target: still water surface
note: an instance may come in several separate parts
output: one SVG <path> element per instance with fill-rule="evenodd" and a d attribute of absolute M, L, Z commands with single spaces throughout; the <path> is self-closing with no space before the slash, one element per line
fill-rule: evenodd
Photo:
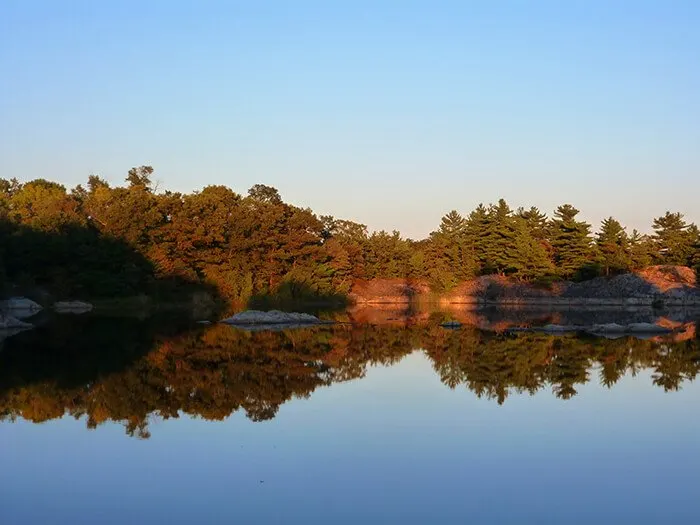
<path fill-rule="evenodd" d="M 0 523 L 148 523 L 700 523 L 700 421 L 698 417 L 700 345 L 693 337 L 674 341 L 623 339 L 612 340 L 523 334 L 511 336 L 473 329 L 445 330 L 431 322 L 325 327 L 283 332 L 246 333 L 227 326 L 195 327 L 146 320 L 84 318 L 56 321 L 4 340 L 0 355 Z"/>

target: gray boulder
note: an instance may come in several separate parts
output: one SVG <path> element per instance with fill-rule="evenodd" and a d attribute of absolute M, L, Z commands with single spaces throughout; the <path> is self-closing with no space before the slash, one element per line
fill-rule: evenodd
<path fill-rule="evenodd" d="M 284 312 L 276 310 L 272 310 L 267 312 L 254 310 L 250 310 L 241 312 L 221 321 L 222 323 L 234 325 L 273 325 L 288 324 L 292 325 L 307 324 L 316 324 L 321 323 L 321 320 L 314 316 L 306 313 Z"/>
<path fill-rule="evenodd" d="M 462 326 L 462 325 L 459 321 L 451 320 L 452 321 L 447 321 L 443 322 L 440 326 L 447 328 L 458 328 Z"/>

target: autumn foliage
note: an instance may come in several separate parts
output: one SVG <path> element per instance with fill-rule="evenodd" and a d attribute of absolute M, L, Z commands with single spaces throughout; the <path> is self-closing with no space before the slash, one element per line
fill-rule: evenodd
<path fill-rule="evenodd" d="M 112 187 L 98 176 L 90 176 L 85 187 L 80 185 L 69 191 L 62 185 L 42 179 L 24 183 L 0 179 L 0 287 L 9 283 L 45 287 L 57 295 L 112 296 L 167 290 L 170 295 L 199 286 L 209 286 L 227 300 L 243 302 L 253 299 L 295 300 L 308 299 L 342 300 L 355 282 L 387 277 L 427 281 L 434 291 L 446 291 L 475 276 L 495 274 L 523 281 L 581 280 L 601 275 L 616 275 L 653 264 L 700 265 L 700 235 L 696 226 L 685 222 L 681 214 L 671 213 L 653 220 L 653 236 L 627 231 L 613 218 L 606 219 L 597 233 L 577 217 L 580 212 L 568 203 L 557 208 L 550 218 L 536 208 L 512 210 L 504 200 L 489 206 L 480 205 L 465 217 L 453 210 L 445 215 L 435 231 L 423 240 L 406 239 L 397 232 L 369 232 L 365 225 L 329 216 L 318 216 L 311 210 L 285 203 L 275 188 L 259 184 L 252 187 L 245 196 L 223 186 L 210 186 L 190 194 L 156 191 L 152 182 L 153 169 L 146 166 L 129 170 L 124 187 Z"/>

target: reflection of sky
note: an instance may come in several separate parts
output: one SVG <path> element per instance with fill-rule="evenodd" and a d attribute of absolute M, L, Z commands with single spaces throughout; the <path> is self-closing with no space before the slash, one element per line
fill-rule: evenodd
<path fill-rule="evenodd" d="M 252 424 L 241 412 L 221 423 L 187 418 L 152 423 L 150 440 L 128 438 L 119 424 L 106 424 L 93 431 L 86 430 L 85 422 L 66 418 L 39 425 L 22 422 L 0 424 L 0 523 L 10 523 L 437 523 L 697 523 L 700 518 L 696 497 L 700 488 L 700 422 L 696 416 L 699 385 L 686 382 L 681 392 L 667 393 L 651 384 L 650 372 L 626 377 L 610 390 L 599 386 L 596 376 L 571 401 L 558 400 L 547 389 L 534 396 L 512 394 L 501 407 L 491 400 L 478 399 L 463 386 L 453 391 L 443 386 L 423 354 L 415 353 L 393 367 L 369 369 L 366 378 L 318 390 L 309 399 L 287 402 L 273 421 Z"/>

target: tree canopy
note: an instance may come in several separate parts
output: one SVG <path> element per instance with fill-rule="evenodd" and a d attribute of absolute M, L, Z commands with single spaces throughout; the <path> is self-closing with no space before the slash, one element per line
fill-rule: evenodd
<path fill-rule="evenodd" d="M 687 223 L 681 213 L 668 213 L 653 220 L 653 235 L 630 233 L 613 217 L 604 220 L 595 235 L 590 225 L 578 219 L 579 211 L 569 203 L 559 206 L 550 218 L 536 207 L 512 209 L 503 198 L 494 204 L 482 204 L 466 215 L 452 209 L 426 239 L 412 241 L 396 231 L 370 232 L 365 225 L 328 215 L 318 216 L 312 211 L 285 202 L 276 188 L 257 183 L 243 195 L 225 186 L 210 186 L 188 194 L 159 190 L 153 183 L 154 169 L 148 165 L 129 169 L 124 186 L 112 186 L 95 174 L 84 184 L 68 190 L 61 184 L 42 179 L 25 182 L 0 179 L 0 285 L 24 283 L 46 287 L 61 295 L 117 295 L 145 291 L 154 283 L 167 281 L 184 286 L 195 284 L 210 286 L 231 301 L 246 301 L 253 297 L 276 296 L 286 299 L 341 298 L 356 280 L 382 278 L 424 279 L 437 291 L 443 291 L 476 276 L 494 273 L 525 281 L 544 279 L 583 279 L 626 272 L 651 264 L 700 265 L 700 234 L 696 225 Z"/>

